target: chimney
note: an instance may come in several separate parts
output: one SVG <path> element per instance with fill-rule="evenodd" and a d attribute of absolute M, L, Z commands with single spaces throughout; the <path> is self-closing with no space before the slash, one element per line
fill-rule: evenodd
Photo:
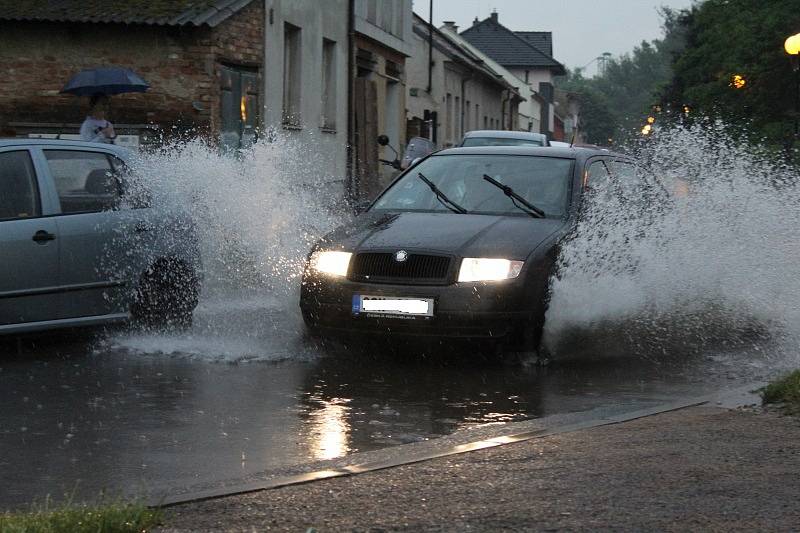
<path fill-rule="evenodd" d="M 496 9 L 496 7 L 491 14 L 491 18 L 493 22 L 498 23 L 498 13 Z"/>
<path fill-rule="evenodd" d="M 452 32 L 458 33 L 458 27 L 455 23 L 455 21 L 443 21 L 444 26 L 448 29 L 454 31 Z"/>

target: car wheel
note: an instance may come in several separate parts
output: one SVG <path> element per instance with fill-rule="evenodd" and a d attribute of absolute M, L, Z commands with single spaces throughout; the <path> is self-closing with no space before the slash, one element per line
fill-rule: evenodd
<path fill-rule="evenodd" d="M 159 260 L 143 273 L 134 297 L 131 313 L 137 323 L 147 328 L 172 331 L 188 329 L 192 324 L 192 313 L 198 302 L 199 296 L 199 280 L 193 269 L 183 261 L 171 258 Z"/>
<path fill-rule="evenodd" d="M 508 354 L 513 356 L 513 360 L 523 364 L 534 364 L 537 366 L 545 366 L 549 364 L 551 360 L 549 351 L 544 345 L 542 341 L 547 309 L 549 305 L 549 292 L 541 308 L 537 311 L 527 320 L 519 325 L 510 340 L 510 345 L 507 349 Z"/>
<path fill-rule="evenodd" d="M 306 332 L 312 337 L 317 337 L 319 334 L 319 329 L 318 324 L 315 318 L 311 312 L 305 309 L 301 309 L 301 312 Z"/>

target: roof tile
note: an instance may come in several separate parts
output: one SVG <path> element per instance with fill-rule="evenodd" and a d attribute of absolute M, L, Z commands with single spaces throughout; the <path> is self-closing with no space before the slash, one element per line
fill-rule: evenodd
<path fill-rule="evenodd" d="M 565 73 L 564 66 L 548 54 L 536 47 L 533 41 L 541 39 L 528 34 L 540 34 L 546 32 L 513 32 L 498 22 L 494 18 L 490 17 L 474 25 L 461 33 L 462 37 L 485 53 L 500 64 L 506 67 L 524 67 L 549 68 L 559 74 Z M 526 34 L 521 36 L 516 33 Z"/>
<path fill-rule="evenodd" d="M 250 0 L 49 0 L 0 0 L 0 20 L 25 21 L 112 23 L 161 25 L 173 26 L 196 25 L 215 26 L 253 1 Z"/>

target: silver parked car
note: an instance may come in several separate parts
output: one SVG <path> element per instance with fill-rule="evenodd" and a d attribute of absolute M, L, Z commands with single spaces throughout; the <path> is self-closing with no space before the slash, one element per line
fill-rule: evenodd
<path fill-rule="evenodd" d="M 459 146 L 464 147 L 497 146 L 525 146 L 532 147 L 549 145 L 547 138 L 545 134 L 522 131 L 490 130 L 475 130 L 467 132 Z"/>
<path fill-rule="evenodd" d="M 62 327 L 97 325 L 133 319 L 155 327 L 188 325 L 197 304 L 201 277 L 201 266 L 196 235 L 191 220 L 179 213 L 151 208 L 148 193 L 129 172 L 130 152 L 113 145 L 54 140 L 0 139 L 0 334 L 29 332 Z"/>

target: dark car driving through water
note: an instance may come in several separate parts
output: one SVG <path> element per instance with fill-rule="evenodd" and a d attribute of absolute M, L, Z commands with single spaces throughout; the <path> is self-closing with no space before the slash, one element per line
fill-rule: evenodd
<path fill-rule="evenodd" d="M 575 226 L 588 183 L 636 173 L 630 158 L 604 150 L 580 148 L 477 147 L 448 149 L 429 156 L 403 173 L 359 217 L 324 237 L 313 247 L 303 276 L 300 305 L 305 322 L 312 331 L 324 335 L 374 333 L 391 339 L 400 336 L 446 338 L 491 339 L 511 352 L 539 352 L 548 300 L 549 280 L 553 276 L 560 244 Z"/>

